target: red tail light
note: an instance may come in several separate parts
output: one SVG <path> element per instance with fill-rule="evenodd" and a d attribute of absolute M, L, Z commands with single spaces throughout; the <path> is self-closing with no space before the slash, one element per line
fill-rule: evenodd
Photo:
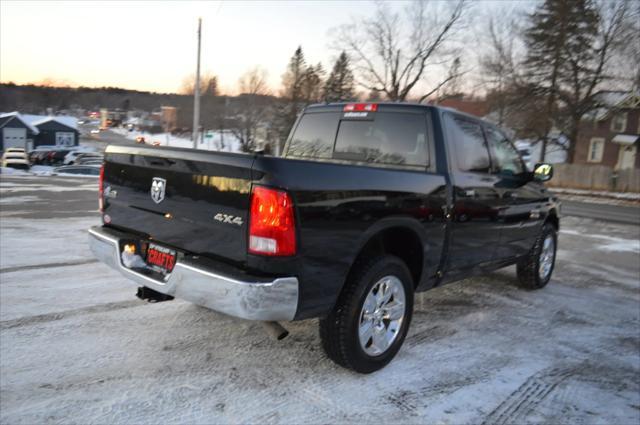
<path fill-rule="evenodd" d="M 286 192 L 259 186 L 252 189 L 249 225 L 249 252 L 253 254 L 272 256 L 291 256 L 296 254 L 296 246 L 295 223 L 292 199 Z"/>
<path fill-rule="evenodd" d="M 374 103 L 357 103 L 353 104 L 346 104 L 343 109 L 344 112 L 376 112 L 377 110 L 378 104 Z"/>
<path fill-rule="evenodd" d="M 99 187 L 99 209 L 101 213 L 104 209 L 104 189 L 103 185 L 104 181 L 104 164 L 103 164 L 100 169 L 99 180 L 98 179 Z"/>

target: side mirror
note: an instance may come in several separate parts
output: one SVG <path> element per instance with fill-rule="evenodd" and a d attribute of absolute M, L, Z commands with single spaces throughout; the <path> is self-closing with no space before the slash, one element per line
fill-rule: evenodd
<path fill-rule="evenodd" d="M 545 182 L 550 180 L 553 176 L 553 165 L 546 163 L 539 163 L 535 165 L 533 176 L 533 180 L 540 182 Z"/>

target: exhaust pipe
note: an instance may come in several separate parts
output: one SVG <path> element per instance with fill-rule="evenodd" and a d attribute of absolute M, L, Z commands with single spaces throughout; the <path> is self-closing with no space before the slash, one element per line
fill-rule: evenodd
<path fill-rule="evenodd" d="M 284 327 L 277 322 L 273 321 L 263 321 L 261 323 L 265 330 L 269 335 L 277 340 L 281 340 L 287 337 L 289 333 Z"/>

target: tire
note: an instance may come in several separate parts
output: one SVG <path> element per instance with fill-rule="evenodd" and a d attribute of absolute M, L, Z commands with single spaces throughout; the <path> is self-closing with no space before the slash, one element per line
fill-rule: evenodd
<path fill-rule="evenodd" d="M 357 264 L 330 314 L 325 318 L 320 320 L 320 337 L 323 348 L 329 358 L 339 365 L 360 373 L 371 373 L 384 367 L 393 359 L 402 345 L 410 325 L 413 310 L 414 288 L 412 277 L 405 263 L 397 257 L 388 254 L 367 259 Z M 372 300 L 374 299 L 377 307 L 373 309 Z M 378 299 L 384 305 L 380 309 Z M 368 341 L 362 344 L 361 339 Z"/>
<path fill-rule="evenodd" d="M 557 232 L 554 226 L 549 223 L 545 223 L 542 228 L 541 232 L 529 253 L 524 259 L 517 264 L 517 276 L 523 286 L 528 289 L 541 289 L 547 285 L 551 277 L 555 264 L 557 248 Z M 547 269 L 543 266 L 546 262 L 546 255 L 551 255 L 550 261 Z M 549 243 L 552 243 L 551 248 L 547 247 Z"/>

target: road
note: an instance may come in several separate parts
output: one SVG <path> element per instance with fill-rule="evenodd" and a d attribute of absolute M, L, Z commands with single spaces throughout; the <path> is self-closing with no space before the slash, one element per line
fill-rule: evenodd
<path fill-rule="evenodd" d="M 616 205 L 568 200 L 562 200 L 562 214 L 567 216 L 582 217 L 602 220 L 612 222 L 640 225 L 640 206 L 630 206 Z"/>
<path fill-rule="evenodd" d="M 95 125 L 81 125 L 80 128 L 81 133 L 80 140 L 80 144 L 90 146 L 102 151 L 110 144 L 121 145 L 133 145 L 135 142 L 109 130 L 103 131 L 97 134 L 91 134 L 90 130 L 95 128 Z"/>
<path fill-rule="evenodd" d="M 0 177 L 0 423 L 324 423 L 328 422 L 393 423 L 640 423 L 640 227 L 572 217 L 563 218 L 556 271 L 549 285 L 541 291 L 525 291 L 517 285 L 513 267 L 488 275 L 459 282 L 418 295 L 407 341 L 395 360 L 379 373 L 363 376 L 346 371 L 327 360 L 320 348 L 316 319 L 286 324 L 292 335 L 280 343 L 269 338 L 257 323 L 237 320 L 179 300 L 148 305 L 134 297 L 135 287 L 114 271 L 95 261 L 88 250 L 86 228 L 98 223 L 95 179 L 22 177 Z"/>

